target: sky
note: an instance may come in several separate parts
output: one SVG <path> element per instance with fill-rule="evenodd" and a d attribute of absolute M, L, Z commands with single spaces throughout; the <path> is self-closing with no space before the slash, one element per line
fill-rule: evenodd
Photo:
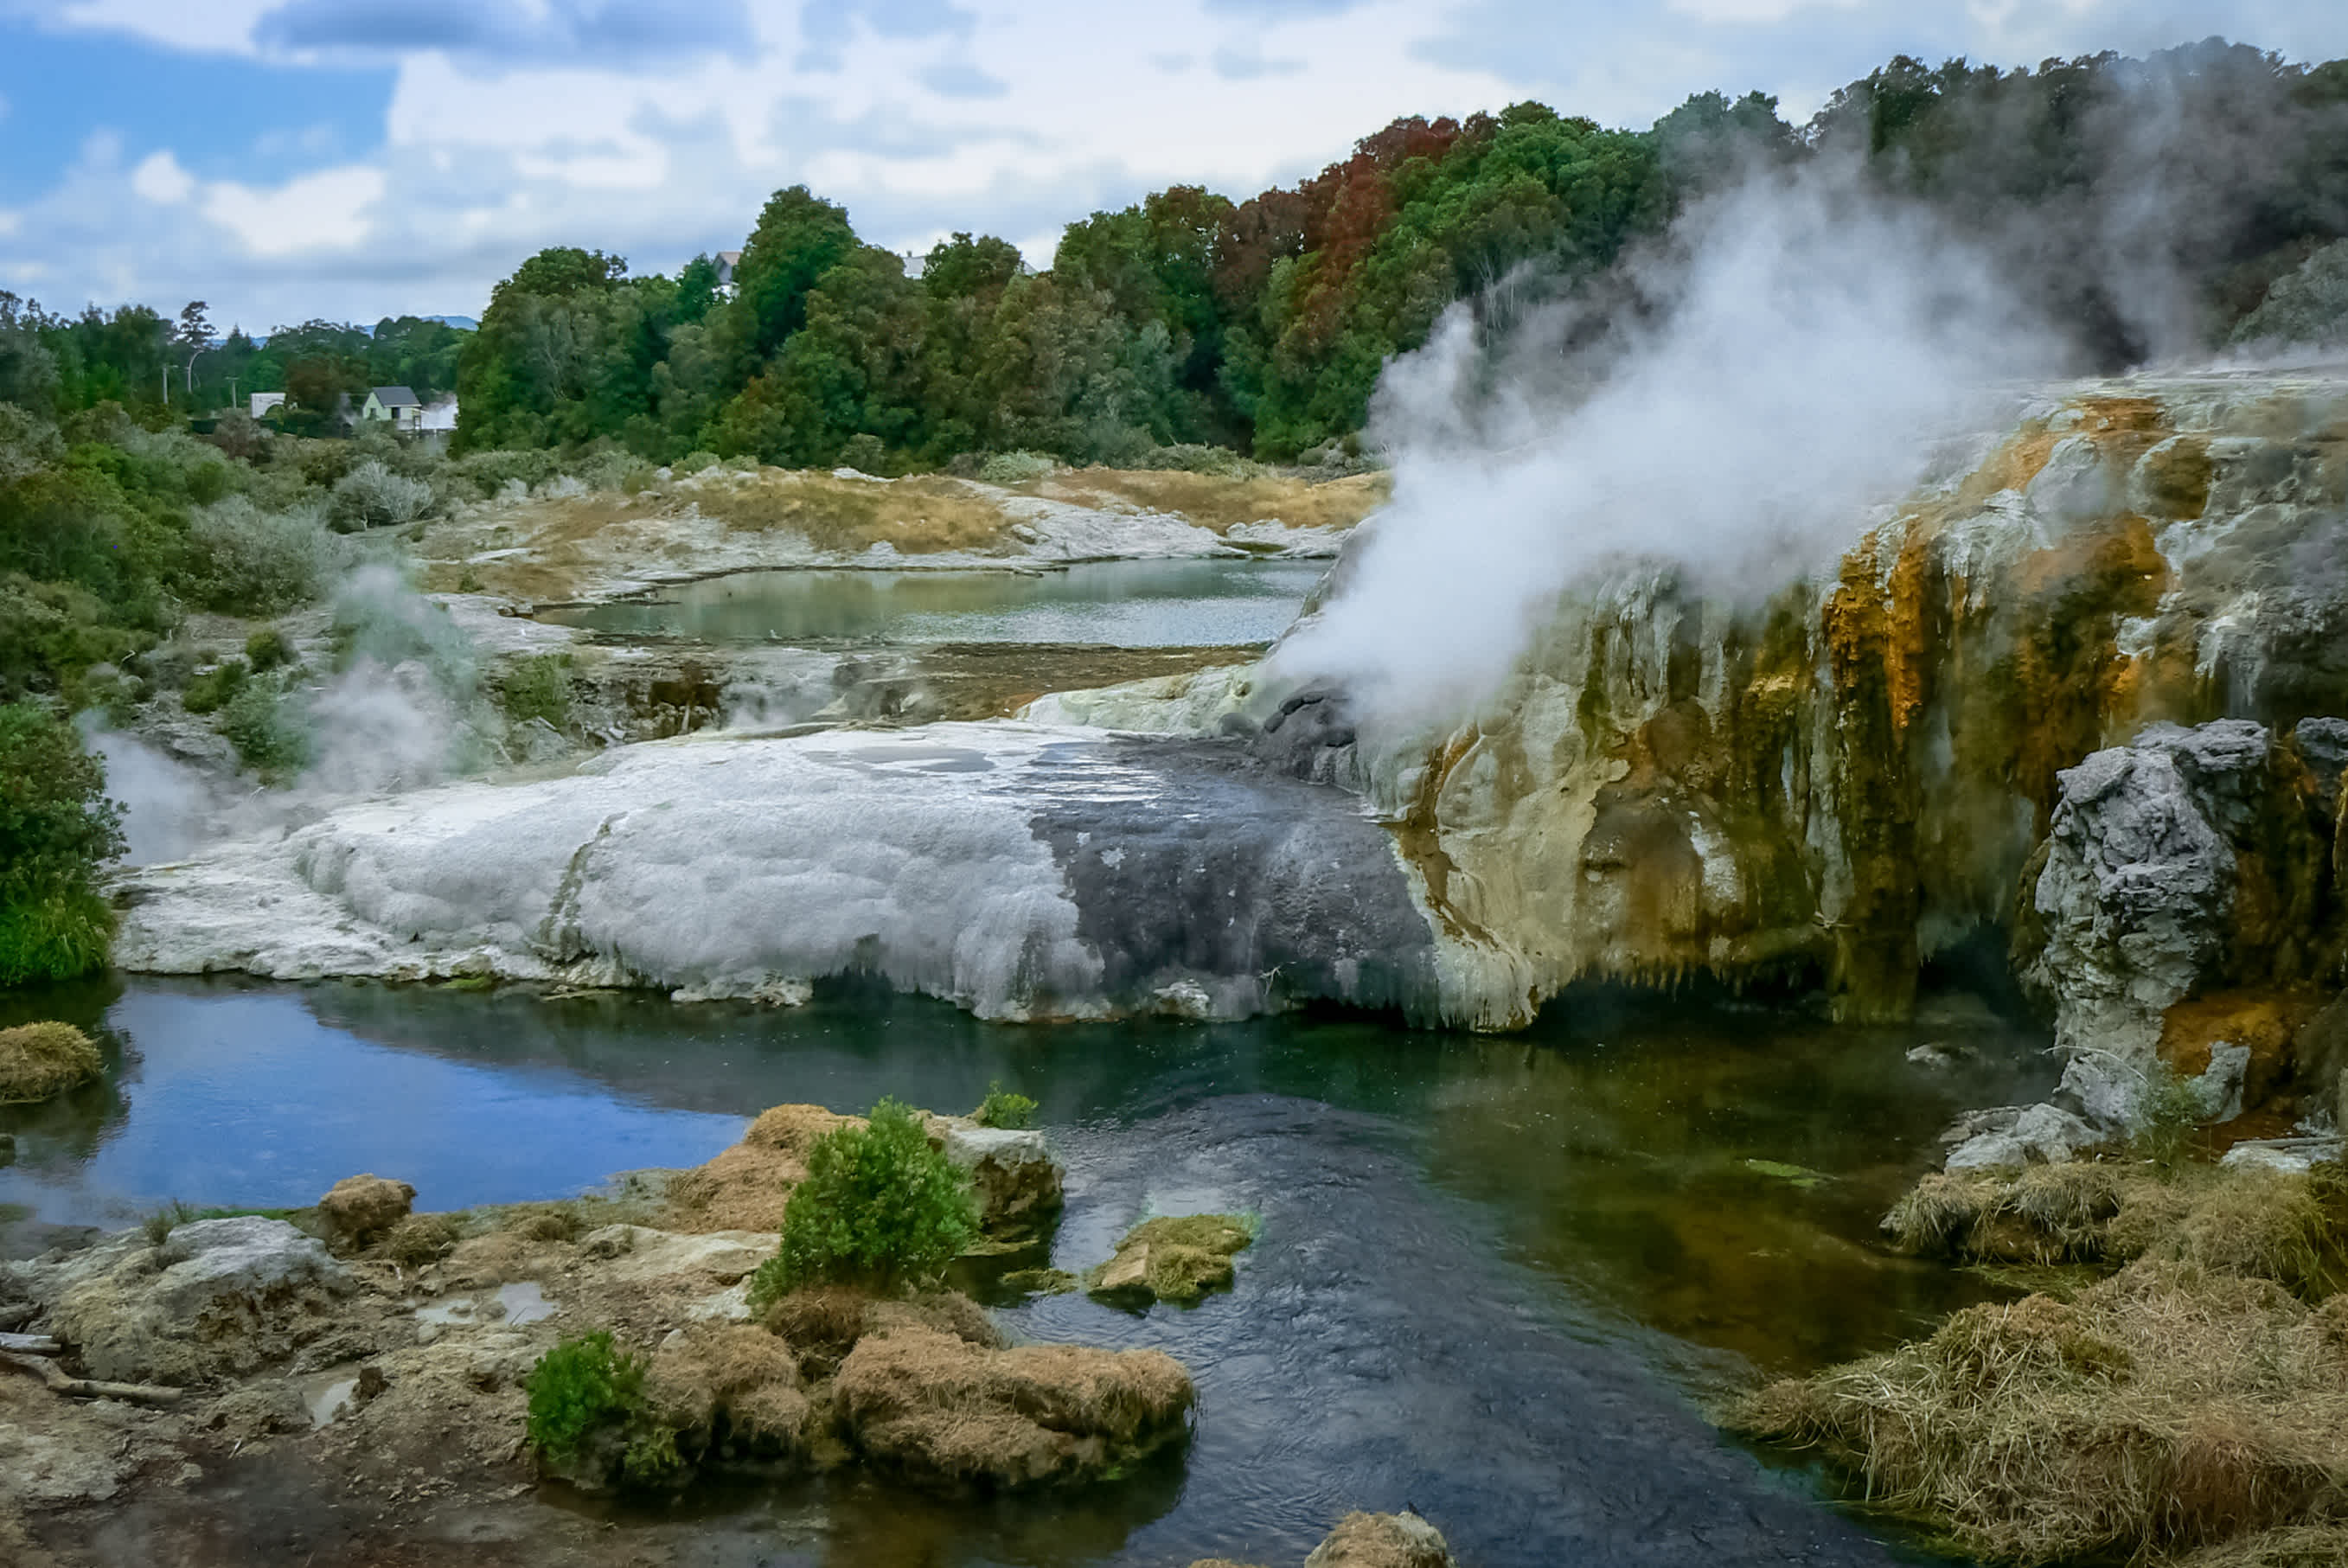
<path fill-rule="evenodd" d="M 491 285 L 537 248 L 571 243 L 624 254 L 637 272 L 673 272 L 695 253 L 737 247 L 770 191 L 801 181 L 845 206 L 866 240 L 911 252 L 958 230 L 1002 234 L 1045 265 L 1063 223 L 1173 183 L 1201 183 L 1238 198 L 1312 173 L 1397 115 L 1463 115 L 1531 98 L 1607 124 L 1643 129 L 1695 91 L 1766 91 L 1798 121 L 1838 87 L 1899 53 L 2015 65 L 2111 48 L 2133 55 L 2217 35 L 2311 61 L 2348 55 L 2348 3 L 2326 0 L 0 0 L 0 286 L 58 309 L 208 300 L 215 322 L 259 330 L 315 317 L 367 322 L 402 313 L 479 315 Z"/>

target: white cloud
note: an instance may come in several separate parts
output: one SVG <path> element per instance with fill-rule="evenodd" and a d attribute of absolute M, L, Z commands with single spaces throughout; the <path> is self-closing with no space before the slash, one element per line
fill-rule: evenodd
<path fill-rule="evenodd" d="M 1312 171 L 1398 114 L 1463 114 L 1534 97 L 1607 123 L 1643 126 L 1697 89 L 1776 91 L 1795 118 L 1895 51 L 2018 63 L 2107 46 L 2142 50 L 2219 30 L 2307 57 L 2348 53 L 2348 6 L 2333 0 L 1183 0 L 1107 8 L 1092 0 L 747 0 L 716 4 L 738 44 L 620 60 L 581 31 L 589 10 L 571 0 L 483 0 L 479 27 L 461 27 L 464 0 L 438 0 L 339 36 L 396 71 L 379 146 L 357 158 L 328 134 L 308 150 L 281 135 L 234 179 L 171 140 L 167 121 L 135 144 L 145 161 L 126 174 L 120 139 L 95 141 L 0 243 L 0 273 L 61 276 L 105 299 L 204 297 L 258 326 L 324 313 L 367 319 L 395 310 L 479 312 L 490 285 L 536 248 L 567 242 L 621 252 L 641 269 L 671 270 L 695 251 L 738 243 L 770 191 L 800 181 L 848 206 L 867 238 L 902 250 L 958 229 L 1004 233 L 1042 262 L 1065 222 L 1172 182 L 1200 182 L 1239 197 Z M 44 25 L 107 29 L 180 49 L 254 53 L 299 66 L 272 36 L 322 36 L 318 0 L 68 0 L 41 13 Z M 566 49 L 488 49 L 461 40 L 542 35 Z M 656 15 L 636 0 L 602 17 Z"/>
<path fill-rule="evenodd" d="M 362 165 L 309 173 L 273 189 L 259 189 L 233 182 L 221 182 L 208 188 L 202 205 L 208 218 L 233 232 L 249 253 L 258 257 L 279 257 L 303 252 L 359 252 L 372 236 L 366 214 L 385 194 L 388 183 L 382 170 Z"/>
<path fill-rule="evenodd" d="M 150 154 L 138 165 L 131 177 L 132 190 L 150 201 L 164 204 L 176 204 L 185 201 L 195 187 L 195 180 L 168 150 Z"/>
<path fill-rule="evenodd" d="M 125 33 L 177 48 L 200 52 L 250 52 L 253 24 L 278 0 L 204 0 L 193 5 L 185 0 L 69 0 L 56 8 L 50 18 L 56 25 Z"/>

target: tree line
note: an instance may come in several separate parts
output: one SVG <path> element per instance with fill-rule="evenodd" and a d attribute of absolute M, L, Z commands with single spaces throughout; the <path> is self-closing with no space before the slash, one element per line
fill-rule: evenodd
<path fill-rule="evenodd" d="M 2310 67 L 2216 40 L 2137 61 L 2109 53 L 2013 70 L 1900 57 L 1839 90 L 1807 125 L 1788 124 L 1766 95 L 1698 94 L 1645 131 L 1610 129 L 1531 102 L 1461 119 L 1398 119 L 1313 177 L 1241 201 L 1181 185 L 1069 225 L 1046 272 L 1030 273 L 1008 242 L 959 233 L 931 250 L 917 271 L 857 236 L 844 210 L 798 186 L 775 194 L 750 232 L 730 295 L 706 256 L 667 276 L 632 276 L 621 257 L 571 247 L 540 252 L 500 284 L 459 363 L 460 449 L 617 443 L 652 462 L 697 452 L 893 472 L 945 465 L 962 453 L 1029 449 L 1076 463 L 1134 461 L 1156 446 L 1205 441 L 1284 461 L 1356 439 L 1385 361 L 1421 344 L 1444 308 L 1529 266 L 1553 289 L 1600 279 L 1704 193 L 1756 170 L 1838 160 L 1868 184 L 1927 206 L 1991 249 L 2090 364 L 2113 368 L 2187 339 L 2215 343 L 2321 247 L 2348 233 L 2348 61 Z"/>

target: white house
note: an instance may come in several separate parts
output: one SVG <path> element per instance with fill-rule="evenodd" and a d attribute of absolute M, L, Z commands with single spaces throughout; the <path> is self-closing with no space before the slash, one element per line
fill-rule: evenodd
<path fill-rule="evenodd" d="M 717 252 L 714 259 L 716 273 L 716 285 L 721 294 L 731 298 L 736 287 L 736 275 L 743 253 L 737 250 Z"/>
<path fill-rule="evenodd" d="M 389 422 L 396 432 L 414 433 L 421 428 L 423 406 L 414 392 L 404 385 L 372 388 L 359 411 L 359 419 L 363 422 L 373 420 Z"/>

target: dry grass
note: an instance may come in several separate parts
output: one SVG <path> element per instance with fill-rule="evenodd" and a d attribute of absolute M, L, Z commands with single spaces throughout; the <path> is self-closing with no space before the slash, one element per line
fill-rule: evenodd
<path fill-rule="evenodd" d="M 695 1233 L 724 1230 L 780 1231 L 791 1191 L 807 1177 L 806 1157 L 823 1135 L 862 1119 L 840 1116 L 815 1105 L 787 1105 L 769 1109 L 755 1120 L 740 1140 L 702 1166 L 676 1176 L 669 1184 L 661 1228 Z"/>
<path fill-rule="evenodd" d="M 2144 1256 L 2198 1264 L 2214 1270 L 2270 1277 L 2305 1292 L 2326 1288 L 2339 1264 L 2348 1200 L 2336 1173 L 2306 1178 L 2260 1169 L 2231 1171 L 2195 1166 L 2167 1173 L 2147 1165 L 2094 1162 L 2026 1168 L 2020 1171 L 1935 1172 L 1901 1199 L 1884 1221 L 1884 1229 L 1909 1251 L 1972 1262 L 2030 1264 L 2081 1264 L 2112 1270 Z"/>
<path fill-rule="evenodd" d="M 456 1247 L 462 1232 L 458 1216 L 448 1213 L 410 1214 L 394 1225 L 380 1245 L 385 1256 L 402 1268 L 419 1269 L 441 1259 Z"/>
<path fill-rule="evenodd" d="M 1306 1568 L 1454 1568 L 1454 1561 L 1441 1534 L 1416 1514 L 1355 1512 L 1346 1515 L 1307 1559 Z"/>
<path fill-rule="evenodd" d="M 689 499 L 704 515 L 720 520 L 729 529 L 760 532 L 782 531 L 798 533 L 818 549 L 855 553 L 884 542 L 904 554 L 988 550 L 1004 543 L 1014 522 L 987 494 L 957 479 L 932 477 L 906 478 L 885 484 L 835 479 L 826 472 L 767 469 L 740 482 L 712 484 L 691 492 Z"/>
<path fill-rule="evenodd" d="M 1352 527 L 1390 497 L 1390 475 L 1371 473 L 1316 482 L 1296 478 L 1264 476 L 1242 480 L 1176 470 L 1133 470 L 1086 469 L 1061 473 L 1014 488 L 1025 493 L 1097 509 L 1131 507 L 1148 511 L 1176 514 L 1220 534 L 1246 522 L 1276 521 L 1292 528 L 1344 529 Z"/>
<path fill-rule="evenodd" d="M 921 1479 L 1013 1487 L 1102 1476 L 1185 1432 L 1195 1393 L 1188 1374 L 1165 1354 L 1154 1350 L 1108 1351 L 1064 1345 L 988 1348 L 939 1329 L 908 1324 L 868 1334 L 842 1366 L 833 1388 L 837 1408 L 866 1458 Z"/>
<path fill-rule="evenodd" d="M 710 1427 L 717 1441 L 762 1454 L 796 1450 L 804 1446 L 814 1406 L 804 1390 L 792 1346 L 758 1326 L 730 1325 L 691 1328 L 683 1345 L 655 1354 L 647 1378 L 654 1398 L 668 1419 L 685 1428 Z"/>
<path fill-rule="evenodd" d="M 2305 1553 L 2338 1550 L 2348 1516 L 2348 1296 L 2321 1299 L 2337 1274 L 2344 1204 L 2338 1179 L 2196 1168 L 2167 1182 L 2136 1166 L 2041 1167 L 2020 1174 L 1929 1178 L 1886 1222 L 1911 1242 L 1957 1255 L 2127 1266 L 2065 1303 L 2042 1295 L 1956 1313 L 1929 1339 L 1812 1377 L 1777 1382 L 1742 1400 L 1730 1424 L 1753 1436 L 1818 1449 L 1855 1473 L 1871 1502 L 1934 1522 L 1982 1555 L 2030 1563 L 2114 1551 L 2165 1559 L 2191 1552 L 2198 1568 L 2341 1560 Z"/>
<path fill-rule="evenodd" d="M 37 1022 L 0 1030 L 0 1104 L 45 1099 L 98 1076 L 103 1064 L 97 1046 L 77 1027 L 60 1022 Z"/>

